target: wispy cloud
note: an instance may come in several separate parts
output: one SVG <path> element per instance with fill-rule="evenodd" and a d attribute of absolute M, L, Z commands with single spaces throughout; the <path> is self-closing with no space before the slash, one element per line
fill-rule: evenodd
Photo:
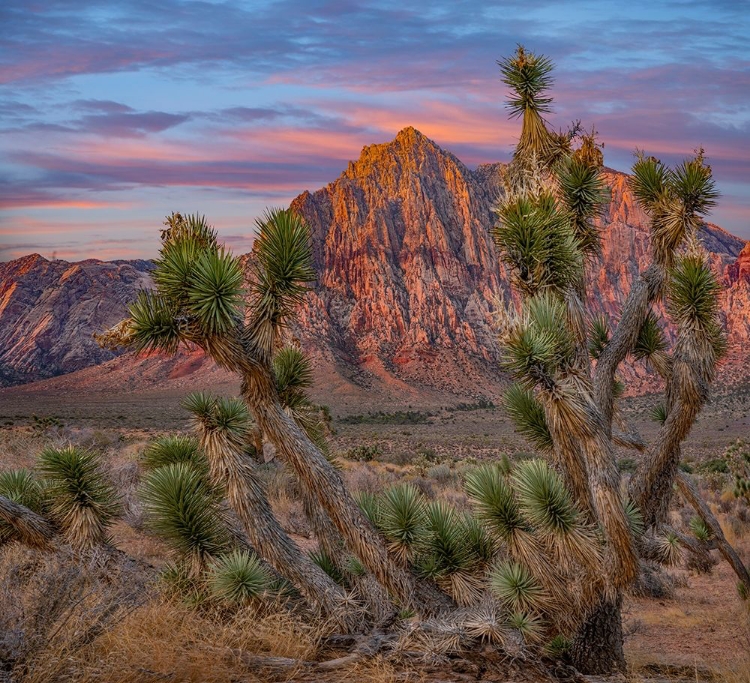
<path fill-rule="evenodd" d="M 84 217 L 94 214 L 119 232 L 107 250 L 156 219 L 142 214 L 192 197 L 205 203 L 240 245 L 249 238 L 234 228 L 250 224 L 262 201 L 284 204 L 304 189 L 315 189 L 334 179 L 366 144 L 388 141 L 405 125 L 414 125 L 470 165 L 507 158 L 518 132 L 517 122 L 508 121 L 503 106 L 504 93 L 495 60 L 522 42 L 556 60 L 555 109 L 549 120 L 559 128 L 578 118 L 599 130 L 608 164 L 626 171 L 635 146 L 674 162 L 703 144 L 725 197 L 713 220 L 750 239 L 750 48 L 746 39 L 750 23 L 739 3 L 665 2 L 593 3 L 588 0 L 562 4 L 548 0 L 478 3 L 473 0 L 443 0 L 417 7 L 395 0 L 226 0 L 123 0 L 115 4 L 104 0 L 5 0 L 0 10 L 5 39 L 0 48 L 0 200 L 3 241 L 27 244 L 21 218 L 50 222 L 52 211 L 84 226 L 65 248 L 86 256 L 98 223 Z M 138 235 L 144 254 L 155 245 Z"/>

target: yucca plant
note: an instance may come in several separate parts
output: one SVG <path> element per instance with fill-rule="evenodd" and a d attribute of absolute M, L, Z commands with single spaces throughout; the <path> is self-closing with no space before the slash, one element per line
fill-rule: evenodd
<path fill-rule="evenodd" d="M 50 516 L 61 530 L 64 537 L 73 546 L 80 549 L 88 549 L 100 544 L 108 544 L 108 530 L 120 512 L 120 499 L 115 489 L 105 476 L 100 455 L 93 451 L 87 451 L 71 446 L 61 448 L 47 447 L 39 455 L 37 467 L 44 479 L 44 492 Z"/>
<path fill-rule="evenodd" d="M 380 498 L 379 505 L 379 527 L 389 542 L 390 546 L 396 557 L 405 565 L 414 558 L 424 537 L 427 521 L 425 500 L 417 488 L 411 484 L 399 484 L 384 491 Z"/>
<path fill-rule="evenodd" d="M 38 515 L 43 514 L 43 489 L 39 481 L 32 471 L 23 469 L 0 472 L 0 496 L 4 496 L 9 501 L 15 503 Z M 5 521 L 0 517 L 0 544 L 13 540 L 23 540 L 15 525 Z"/>
<path fill-rule="evenodd" d="M 209 570 L 208 582 L 212 595 L 221 602 L 234 606 L 245 606 L 262 600 L 269 591 L 274 578 L 257 557 L 244 550 L 236 549 L 228 553 L 220 556 L 213 561 Z"/>
<path fill-rule="evenodd" d="M 145 448 L 140 460 L 146 470 L 153 470 L 166 465 L 181 463 L 188 463 L 194 467 L 200 472 L 207 472 L 208 466 L 204 455 L 201 451 L 198 440 L 194 436 L 174 435 L 165 435 L 152 440 Z"/>
<path fill-rule="evenodd" d="M 202 391 L 188 395 L 183 404 L 192 414 L 201 449 L 207 459 L 209 475 L 213 486 L 222 488 L 230 506 L 237 515 L 253 547 L 281 576 L 289 579 L 303 594 L 314 609 L 323 611 L 327 616 L 341 615 L 340 605 L 344 597 L 343 590 L 318 566 L 302 553 L 278 522 L 262 487 L 255 462 L 244 453 L 251 423 L 246 404 L 240 399 L 213 396 Z M 349 615 L 343 615 L 342 627 L 347 625 Z"/>
<path fill-rule="evenodd" d="M 516 384 L 508 393 L 505 404 L 519 431 L 550 459 L 559 476 L 557 481 L 537 463 L 515 473 L 510 492 L 485 473 L 469 483 L 479 516 L 503 535 L 535 539 L 525 563 L 517 548 L 510 555 L 531 569 L 551 551 L 558 561 L 566 557 L 564 574 L 591 560 L 586 571 L 599 574 L 599 579 L 585 582 L 593 587 L 591 598 L 600 601 L 571 643 L 572 661 L 585 673 L 605 673 L 624 666 L 621 639 L 606 643 L 600 632 L 620 634 L 618 593 L 636 576 L 638 564 L 634 534 L 655 531 L 664 523 L 679 460 L 680 446 L 705 400 L 723 344 L 716 313 L 718 288 L 695 236 L 707 212 L 714 206 L 718 194 L 702 151 L 673 169 L 639 152 L 630 179 L 631 190 L 650 218 L 652 264 L 635 282 L 614 328 L 601 314 L 586 322 L 584 265 L 597 256 L 600 242 L 596 222 L 606 197 L 602 173 L 603 158 L 593 132 L 582 136 L 580 125 L 561 135 L 549 130 L 542 116 L 550 109 L 551 62 L 519 47 L 515 55 L 501 62 L 502 79 L 510 89 L 510 115 L 524 117 L 520 138 L 505 178 L 505 194 L 497 208 L 498 223 L 493 232 L 499 254 L 509 269 L 521 308 L 501 316 L 501 342 L 505 351 L 504 364 Z M 619 366 L 628 355 L 653 367 L 667 382 L 667 400 L 657 415 L 662 431 L 650 449 L 615 409 L 625 387 L 617 376 Z M 614 444 L 646 450 L 629 486 L 630 504 L 622 500 Z M 653 310 L 664 298 L 677 334 L 671 351 Z"/>
<path fill-rule="evenodd" d="M 395 598 L 421 612 L 435 612 L 443 608 L 446 602 L 390 555 L 384 540 L 368 522 L 344 484 L 340 474 L 326 458 L 325 447 L 315 435 L 313 428 L 285 407 L 282 395 L 288 404 L 300 397 L 285 380 L 284 364 L 296 371 L 291 375 L 300 387 L 300 365 L 289 354 L 280 356 L 274 369 L 274 357 L 283 345 L 282 335 L 289 320 L 305 297 L 308 285 L 314 278 L 309 226 L 292 210 L 270 210 L 256 222 L 258 232 L 250 265 L 249 286 L 245 287 L 242 263 L 219 244 L 216 231 L 200 216 L 186 217 L 175 213 L 167 219 L 160 252 L 153 274 L 156 290 L 141 292 L 130 308 L 130 319 L 97 338 L 100 344 L 110 347 L 123 344 L 140 351 L 162 351 L 173 355 L 181 344 L 203 348 L 219 365 L 238 374 L 242 382 L 242 397 L 254 417 L 256 434 L 262 434 L 274 444 L 278 457 L 285 462 L 328 519 L 347 547 Z M 277 556 L 286 552 L 279 547 Z M 316 602 L 326 602 L 321 595 Z"/>
<path fill-rule="evenodd" d="M 471 541 L 470 527 L 456 510 L 443 501 L 433 501 L 426 506 L 424 530 L 416 560 L 417 567 L 424 575 L 434 580 L 453 597 L 459 605 L 469 605 L 475 603 L 481 595 L 482 589 L 481 580 L 477 572 L 483 560 L 476 552 L 477 548 Z M 474 526 L 474 539 L 485 540 L 478 536 Z"/>
<path fill-rule="evenodd" d="M 543 587 L 525 566 L 516 562 L 504 562 L 493 567 L 489 576 L 490 587 L 493 593 L 507 608 L 511 612 L 537 612 L 543 610 L 550 597 L 545 591 Z"/>
<path fill-rule="evenodd" d="M 696 539 L 702 542 L 707 542 L 712 539 L 713 534 L 711 530 L 702 518 L 695 516 L 689 521 L 689 527 Z"/>
<path fill-rule="evenodd" d="M 183 462 L 162 466 L 146 474 L 141 485 L 141 497 L 143 501 L 146 525 L 166 541 L 179 560 L 186 564 L 190 578 L 198 577 L 206 568 L 210 560 L 216 557 L 228 548 L 229 538 L 225 519 L 215 492 L 189 463 Z"/>

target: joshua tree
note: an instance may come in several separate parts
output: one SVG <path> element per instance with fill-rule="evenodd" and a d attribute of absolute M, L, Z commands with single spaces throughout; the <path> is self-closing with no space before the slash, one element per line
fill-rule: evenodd
<path fill-rule="evenodd" d="M 554 463 L 589 523 L 600 527 L 605 539 L 605 576 L 598 592 L 599 603 L 579 630 L 572 649 L 574 662 L 585 672 L 603 672 L 624 666 L 619 609 L 620 591 L 632 581 L 638 569 L 638 543 L 628 522 L 628 503 L 622 499 L 614 452 L 615 444 L 645 451 L 628 490 L 633 508 L 650 534 L 664 525 L 680 455 L 680 448 L 705 400 L 724 344 L 718 317 L 718 286 L 696 234 L 717 196 L 710 168 L 705 164 L 702 150 L 673 169 L 639 152 L 630 183 L 634 195 L 651 218 L 651 264 L 633 284 L 614 331 L 602 317 L 586 320 L 585 269 L 598 253 L 600 239 L 595 222 L 605 196 L 601 174 L 602 157 L 593 133 L 581 135 L 578 124 L 569 134 L 551 132 L 541 116 L 550 110 L 551 61 L 519 49 L 515 55 L 500 62 L 504 82 L 511 90 L 510 115 L 523 118 L 522 134 L 506 176 L 506 191 L 499 204 L 494 238 L 520 300 L 520 310 L 507 314 L 501 334 L 506 353 L 505 366 L 516 382 L 506 396 L 506 405 L 518 428 Z M 646 449 L 642 439 L 617 421 L 616 404 L 621 388 L 616 372 L 627 356 L 650 363 L 667 381 L 666 402 L 659 411 L 664 423 L 655 442 Z M 670 353 L 654 307 L 665 299 L 676 337 Z M 576 136 L 583 140 L 578 150 L 572 148 Z"/>
<path fill-rule="evenodd" d="M 276 209 L 259 220 L 249 301 L 243 299 L 243 270 L 239 260 L 218 244 L 216 233 L 202 217 L 173 214 L 167 221 L 168 228 L 162 232 L 162 246 L 153 275 L 157 290 L 140 293 L 129 318 L 98 339 L 105 345 L 128 345 L 138 351 L 159 350 L 174 354 L 181 344 L 194 344 L 205 350 L 219 365 L 237 373 L 242 378 L 242 394 L 259 430 L 271 440 L 279 457 L 288 465 L 305 489 L 311 491 L 344 540 L 347 547 L 393 596 L 416 611 L 432 613 L 450 604 L 443 596 L 402 568 L 389 553 L 385 543 L 359 509 L 335 468 L 282 404 L 272 364 L 286 320 L 303 299 L 307 283 L 314 279 L 308 228 L 294 212 Z"/>

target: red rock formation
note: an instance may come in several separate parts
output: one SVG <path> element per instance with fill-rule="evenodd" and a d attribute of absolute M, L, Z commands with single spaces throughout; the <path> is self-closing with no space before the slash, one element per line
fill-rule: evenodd
<path fill-rule="evenodd" d="M 58 260 L 48 261 L 36 253 L 8 263 L 0 263 L 0 385 L 27 382 L 81 369 L 110 359 L 114 354 L 99 347 L 92 337 L 93 333 L 114 324 L 126 314 L 126 307 L 138 289 L 150 284 L 148 273 L 150 266 L 147 261 L 130 261 L 106 262 L 91 260 L 74 263 Z"/>
<path fill-rule="evenodd" d="M 389 143 L 365 147 L 339 178 L 321 190 L 301 194 L 291 204 L 311 224 L 318 281 L 294 331 L 330 376 L 338 375 L 361 386 L 380 385 L 399 393 L 423 386 L 465 394 L 495 394 L 498 389 L 500 352 L 491 323 L 500 296 L 508 295 L 507 277 L 496 257 L 489 231 L 494 221 L 493 206 L 500 194 L 501 164 L 486 164 L 473 171 L 413 128 L 405 128 Z M 0 266 L 0 367 L 8 383 L 67 372 L 108 359 L 111 355 L 95 346 L 90 334 L 119 320 L 137 288 L 148 284 L 147 263 L 49 262 L 36 255 Z M 628 190 L 626 174 L 606 170 L 613 196 L 602 220 L 603 254 L 589 274 L 594 309 L 616 318 L 634 277 L 649 263 L 648 220 Z M 750 339 L 750 246 L 710 223 L 700 234 L 726 284 L 723 307 L 732 353 L 730 361 L 739 374 Z M 198 361 L 192 355 L 181 364 L 165 364 L 164 374 L 183 381 Z M 631 390 L 649 387 L 644 368 L 627 371 Z M 148 378 L 159 374 L 150 358 Z"/>

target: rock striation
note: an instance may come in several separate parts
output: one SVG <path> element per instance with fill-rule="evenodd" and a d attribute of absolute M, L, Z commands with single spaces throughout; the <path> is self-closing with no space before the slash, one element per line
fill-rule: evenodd
<path fill-rule="evenodd" d="M 293 331 L 326 372 L 363 387 L 378 385 L 392 390 L 419 387 L 472 395 L 496 395 L 501 377 L 498 365 L 500 354 L 492 322 L 503 301 L 511 301 L 507 274 L 497 259 L 490 233 L 494 220 L 493 208 L 501 194 L 502 164 L 484 164 L 473 170 L 412 127 L 401 130 L 392 142 L 365 147 L 357 161 L 351 162 L 339 178 L 320 190 L 302 193 L 291 204 L 311 224 L 317 281 Z M 97 347 L 90 335 L 120 320 L 138 288 L 149 286 L 149 262 L 49 261 L 35 254 L 0 266 L 0 380 L 6 384 L 25 382 L 79 369 L 108 360 L 112 354 Z M 593 312 L 603 312 L 615 319 L 634 279 L 649 261 L 648 220 L 628 189 L 627 174 L 605 170 L 612 197 L 600 222 L 604 246 L 601 259 L 591 265 L 588 276 L 593 297 Z M 722 307 L 731 350 L 729 363 L 743 370 L 750 346 L 750 245 L 710 223 L 701 229 L 701 237 L 724 284 Z M 642 367 L 626 371 L 633 392 L 650 388 Z M 184 371 L 165 364 L 166 375 L 187 374 L 196 361 L 191 355 Z M 154 377 L 153 359 L 149 360 L 149 377 Z"/>
<path fill-rule="evenodd" d="M 19 384 L 74 371 L 112 359 L 114 354 L 99 347 L 92 337 L 94 333 L 114 324 L 124 317 L 137 289 L 150 286 L 149 272 L 152 266 L 148 261 L 120 261 L 108 262 L 90 260 L 74 263 L 58 260 L 48 260 L 36 253 L 10 262 L 0 263 L 0 385 Z"/>

